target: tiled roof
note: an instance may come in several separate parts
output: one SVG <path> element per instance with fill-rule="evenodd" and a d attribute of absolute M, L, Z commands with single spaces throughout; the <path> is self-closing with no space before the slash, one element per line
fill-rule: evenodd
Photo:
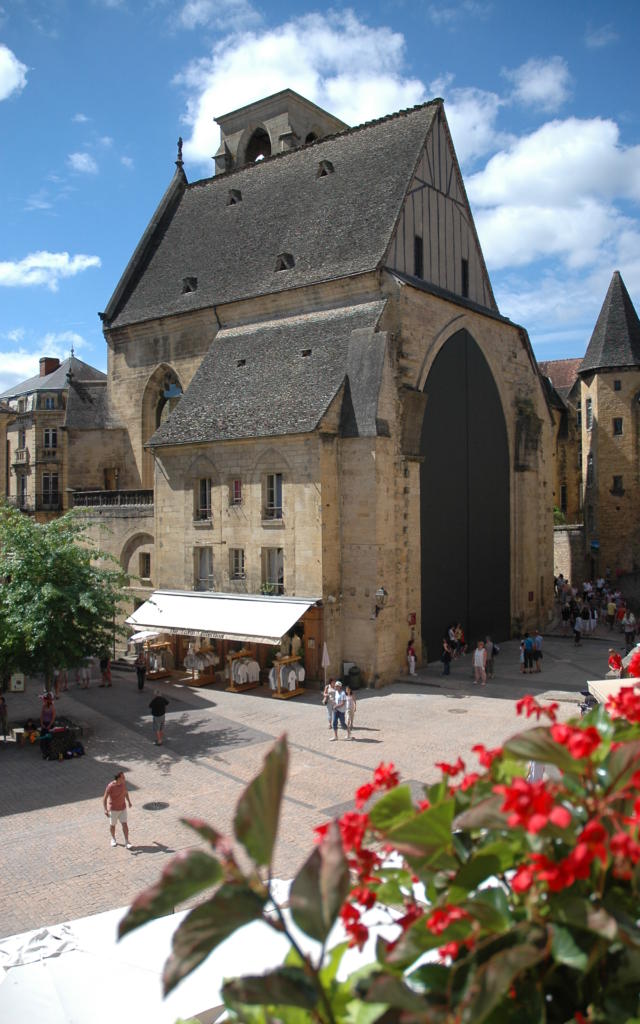
<path fill-rule="evenodd" d="M 105 326 L 113 327 L 350 276 L 375 269 L 383 258 L 422 146 L 441 105 L 438 100 L 344 132 L 234 171 L 188 185 L 180 175 L 176 175 L 152 221 L 153 227 L 132 259 L 105 312 Z M 277 257 L 290 253 L 294 262 L 290 269 L 276 271 Z M 328 160 L 335 170 L 318 178 L 320 160 Z M 196 289 L 183 292 L 183 283 L 188 278 L 197 279 Z M 227 205 L 231 188 L 241 195 L 240 201 Z"/>
<path fill-rule="evenodd" d="M 73 379 L 68 391 L 65 421 L 65 427 L 72 429 L 105 429 L 111 426 L 108 411 L 107 380 L 84 382 Z"/>
<path fill-rule="evenodd" d="M 57 390 L 64 390 L 68 387 L 67 374 L 71 368 L 73 378 L 79 381 L 106 381 L 106 374 L 72 356 L 67 359 L 53 372 L 43 377 L 37 375 L 12 387 L 0 395 L 0 400 L 9 399 L 38 391 Z"/>
<path fill-rule="evenodd" d="M 348 431 L 362 436 L 375 435 L 377 431 L 376 415 L 386 336 L 375 332 L 385 304 L 380 301 L 350 307 L 256 323 L 219 332 L 181 400 L 168 419 L 151 438 L 150 446 L 203 442 L 310 432 L 315 429 L 343 384 L 348 383 L 347 411 Z"/>
<path fill-rule="evenodd" d="M 600 369 L 630 366 L 640 366 L 640 322 L 619 271 L 615 271 L 580 368 L 580 374 Z"/>
<path fill-rule="evenodd" d="M 540 361 L 538 364 L 541 374 L 545 377 L 549 378 L 553 387 L 565 401 L 578 378 L 578 373 L 583 360 L 579 358 L 572 359 L 565 359 L 544 361 Z"/>

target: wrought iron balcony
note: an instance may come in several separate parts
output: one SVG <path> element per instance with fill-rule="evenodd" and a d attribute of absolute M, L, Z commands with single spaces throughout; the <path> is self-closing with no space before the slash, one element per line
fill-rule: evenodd
<path fill-rule="evenodd" d="M 152 506 L 154 501 L 154 490 L 91 490 L 89 491 L 74 491 L 72 498 L 74 507 L 108 507 L 113 508 L 131 506 Z"/>
<path fill-rule="evenodd" d="M 13 460 L 13 465 L 25 465 L 29 463 L 29 449 L 25 447 L 26 448 L 20 448 L 15 450 Z"/>

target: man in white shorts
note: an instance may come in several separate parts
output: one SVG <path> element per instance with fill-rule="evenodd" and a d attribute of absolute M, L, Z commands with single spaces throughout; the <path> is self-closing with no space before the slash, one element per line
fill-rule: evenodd
<path fill-rule="evenodd" d="M 107 785 L 103 797 L 103 805 L 106 816 L 110 817 L 111 848 L 118 845 L 115 837 L 116 825 L 120 822 L 124 835 L 126 848 L 130 850 L 132 847 L 129 841 L 129 833 L 127 821 L 127 806 L 132 807 L 127 789 L 124 772 L 120 771 L 115 775 L 113 780 Z"/>

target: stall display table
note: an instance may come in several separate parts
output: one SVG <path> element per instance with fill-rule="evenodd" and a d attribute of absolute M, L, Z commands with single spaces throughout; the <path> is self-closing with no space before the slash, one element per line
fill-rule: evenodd
<path fill-rule="evenodd" d="M 300 668 L 301 658 L 297 655 L 291 655 L 274 659 L 273 668 L 275 675 L 275 689 L 272 689 L 271 696 L 278 699 L 289 699 L 305 692 L 302 682 L 304 678 L 304 670 Z M 296 682 L 291 689 L 289 679 L 289 674 L 293 671 L 296 676 Z M 300 673 L 302 678 L 298 677 Z"/>

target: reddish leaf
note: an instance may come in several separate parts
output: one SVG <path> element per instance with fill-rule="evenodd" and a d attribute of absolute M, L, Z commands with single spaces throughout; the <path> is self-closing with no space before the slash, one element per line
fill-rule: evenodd
<path fill-rule="evenodd" d="M 298 873 L 291 886 L 289 902 L 293 920 L 306 934 L 320 942 L 324 942 L 337 918 L 340 909 L 349 892 L 349 872 L 343 849 L 340 830 L 336 822 L 332 822 L 325 839 L 313 851 Z"/>
<path fill-rule="evenodd" d="M 263 770 L 249 785 L 238 802 L 234 822 L 235 837 L 241 842 L 248 854 L 257 865 L 266 866 L 270 864 L 277 833 L 281 804 L 288 767 L 288 751 L 286 737 L 282 736 L 265 758 Z"/>
<path fill-rule="evenodd" d="M 217 860 L 201 850 L 192 850 L 180 854 L 171 860 L 164 870 L 159 881 L 138 896 L 121 922 L 118 929 L 119 937 L 152 920 L 172 912 L 177 904 L 199 893 L 220 881 L 222 874 L 221 866 Z"/>

